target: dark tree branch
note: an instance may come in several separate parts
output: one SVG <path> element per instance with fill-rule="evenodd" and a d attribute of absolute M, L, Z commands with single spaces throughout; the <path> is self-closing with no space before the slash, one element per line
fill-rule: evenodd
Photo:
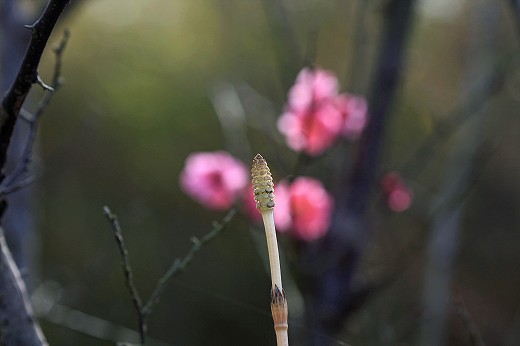
<path fill-rule="evenodd" d="M 376 286 L 356 287 L 352 280 L 360 258 L 365 247 L 367 235 L 367 225 L 366 214 L 377 174 L 384 131 L 400 79 L 404 62 L 406 44 L 412 25 L 413 12 L 415 0 L 395 0 L 385 4 L 383 29 L 378 58 L 376 64 L 372 89 L 369 97 L 370 117 L 368 125 L 361 142 L 355 166 L 351 176 L 345 176 L 336 196 L 336 205 L 331 229 L 323 239 L 315 244 L 307 244 L 303 246 L 301 268 L 311 268 L 310 272 L 304 273 L 305 280 L 302 284 L 307 311 L 308 324 L 323 334 L 330 335 L 338 332 L 346 318 L 365 301 Z M 326 341 L 319 338 L 312 338 L 311 345 L 325 345 Z"/>
<path fill-rule="evenodd" d="M 34 318 L 26 288 L 19 271 L 13 259 L 5 241 L 3 231 L 0 227 L 0 345 L 5 346 L 38 346 L 47 345 L 45 338 Z"/>
<path fill-rule="evenodd" d="M 220 222 L 214 222 L 213 227 L 210 231 L 201 238 L 193 237 L 191 238 L 192 246 L 186 255 L 182 258 L 178 258 L 174 260 L 170 267 L 160 279 L 150 297 L 143 308 L 143 313 L 147 316 L 150 314 L 154 306 L 158 303 L 163 292 L 170 280 L 172 279 L 182 272 L 191 262 L 195 254 L 207 243 L 213 239 L 225 229 L 236 213 L 236 209 L 231 209 Z"/>
<path fill-rule="evenodd" d="M 404 63 L 404 54 L 408 36 L 410 31 L 414 0 L 396 0 L 389 3 L 385 11 L 384 37 L 382 39 L 372 88 L 369 98 L 369 123 L 363 136 L 360 150 L 352 177 L 349 180 L 350 190 L 340 202 L 345 209 L 339 212 L 352 211 L 358 215 L 363 215 L 366 210 L 377 173 L 379 159 L 385 127 L 389 120 L 390 111 L 402 73 L 402 67 Z"/>
<path fill-rule="evenodd" d="M 105 206 L 103 209 L 104 214 L 111 224 L 119 251 L 121 258 L 121 265 L 125 279 L 125 282 L 130 294 L 135 309 L 138 315 L 138 325 L 141 344 L 144 346 L 147 329 L 145 317 L 143 313 L 143 307 L 142 300 L 133 279 L 133 271 L 129 262 L 128 251 L 126 247 L 117 215 L 113 214 L 109 207 Z"/>
<path fill-rule="evenodd" d="M 29 125 L 28 137 L 25 144 L 20 161 L 14 171 L 7 176 L 0 184 L 0 198 L 8 194 L 16 191 L 28 185 L 28 182 L 34 181 L 33 177 L 22 178 L 27 172 L 32 159 L 34 145 L 37 133 L 38 122 L 46 108 L 47 108 L 54 94 L 61 86 L 63 82 L 61 73 L 62 69 L 62 56 L 70 35 L 69 31 L 66 29 L 60 42 L 53 50 L 55 55 L 55 65 L 51 85 L 39 103 L 36 110 L 33 115 L 20 109 L 20 115 Z"/>
<path fill-rule="evenodd" d="M 163 292 L 170 280 L 186 269 L 193 259 L 196 253 L 207 243 L 213 239 L 225 229 L 236 213 L 236 209 L 231 209 L 220 222 L 214 222 L 212 229 L 200 239 L 196 237 L 191 237 L 192 246 L 188 252 L 184 257 L 175 259 L 165 273 L 159 280 L 151 295 L 147 302 L 143 305 L 142 300 L 133 279 L 133 272 L 128 257 L 128 251 L 125 245 L 120 225 L 117 216 L 111 212 L 110 208 L 106 206 L 103 209 L 105 215 L 111 224 L 116 240 L 121 258 L 121 264 L 125 278 L 125 282 L 130 293 L 135 308 L 138 315 L 138 323 L 141 345 L 145 344 L 147 329 L 147 319 L 155 306 L 159 302 Z"/>
<path fill-rule="evenodd" d="M 17 76 L 14 82 L 2 99 L 0 110 L 0 169 L 3 169 L 6 161 L 6 155 L 16 121 L 26 97 L 33 83 L 37 83 L 39 79 L 38 72 L 38 66 L 45 47 L 55 25 L 61 13 L 70 0 L 50 0 L 42 15 L 33 25 L 29 26 L 32 33 L 31 39 L 28 46 Z M 4 176 L 0 174 L 0 181 L 3 181 Z"/>
<path fill-rule="evenodd" d="M 3 182 L 5 177 L 3 172 L 6 161 L 7 151 L 13 132 L 14 126 L 26 97 L 33 83 L 38 81 L 37 69 L 43 52 L 49 37 L 63 9 L 70 0 L 51 0 L 42 15 L 31 28 L 32 36 L 15 80 L 1 101 L 0 112 L 0 172 L 0 182 Z M 5 242 L 3 231 L 0 232 L 0 344 L 6 346 L 29 345 L 46 345 L 46 341 L 39 327 L 33 317 L 25 286 L 22 280 L 18 269 Z M 2 208 L 0 215 L 4 212 L 6 205 L 5 200 L 1 199 Z"/>

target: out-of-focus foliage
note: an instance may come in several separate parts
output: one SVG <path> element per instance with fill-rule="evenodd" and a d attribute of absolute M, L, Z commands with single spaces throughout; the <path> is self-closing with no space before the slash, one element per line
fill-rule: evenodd
<path fill-rule="evenodd" d="M 203 209 L 180 190 L 178 177 L 186 157 L 192 152 L 227 149 L 209 95 L 213 86 L 222 80 L 249 87 L 272 102 L 274 112 L 246 109 L 258 121 L 273 121 L 281 113 L 286 96 L 285 80 L 293 81 L 302 61 L 294 61 L 294 71 L 285 70 L 275 50 L 279 33 L 268 23 L 264 1 L 220 0 L 110 0 L 93 0 L 80 3 L 60 25 L 71 28 L 71 39 L 64 57 L 65 85 L 55 97 L 42 122 L 40 142 L 43 167 L 40 183 L 42 256 L 41 279 L 57 281 L 63 288 L 61 304 L 135 329 L 136 317 L 125 288 L 111 229 L 102 215 L 102 206 L 107 203 L 118 214 L 123 227 L 137 283 L 145 298 L 174 257 L 183 255 L 190 246 L 189 236 L 202 236 L 222 214 Z M 467 203 L 460 256 L 457 261 L 454 290 L 489 345 L 518 341 L 518 316 L 520 305 L 519 247 L 520 162 L 517 158 L 520 124 L 517 114 L 520 93 L 516 68 L 506 72 L 506 87 L 484 104 L 487 144 L 486 160 Z M 170 284 L 149 322 L 150 336 L 175 345 L 274 345 L 268 301 L 269 280 L 244 217 L 237 216 L 230 228 L 200 252 L 189 269 Z M 435 123 L 446 118 L 463 100 L 462 79 L 471 56 L 466 53 L 471 36 L 467 14 L 473 7 L 472 1 L 458 1 L 436 15 L 420 6 L 409 50 L 403 83 L 387 133 L 382 169 L 394 170 L 405 164 L 423 138 L 431 134 Z M 436 148 L 437 154 L 422 174 L 410 178 L 417 202 L 409 212 L 393 216 L 384 213 L 375 223 L 377 231 L 359 275 L 369 278 L 382 272 L 392 274 L 392 283 L 380 291 L 353 319 L 340 338 L 354 345 L 396 344 L 398 339 L 413 343 L 414 335 L 405 334 L 415 329 L 422 286 L 427 200 L 437 191 L 450 147 L 449 137 Z M 366 39 L 359 45 L 354 44 L 356 8 L 361 1 L 292 1 L 285 1 L 289 23 L 294 27 L 297 46 L 318 64 L 339 74 L 342 91 L 353 87 L 351 77 L 356 71 L 362 70 L 354 92 L 366 95 L 380 27 L 379 19 L 384 1 L 370 1 L 363 24 Z M 43 327 L 52 345 L 106 345 L 110 344 L 43 320 Z M 519 41 L 508 7 L 504 5 L 496 59 L 517 53 Z M 272 152 L 275 145 L 290 161 L 295 159 L 284 146 L 280 136 L 275 143 L 256 127 L 249 130 L 253 152 Z M 296 303 L 291 309 L 290 332 L 302 332 Z M 454 315 L 451 330 L 459 338 L 467 326 Z M 290 173 L 285 166 L 272 167 L 277 180 Z M 51 54 L 41 69 L 43 76 L 50 75 Z M 356 50 L 363 50 L 363 59 L 353 66 Z M 314 174 L 327 178 L 326 167 Z M 54 42 L 61 34 L 58 27 L 53 37 Z"/>

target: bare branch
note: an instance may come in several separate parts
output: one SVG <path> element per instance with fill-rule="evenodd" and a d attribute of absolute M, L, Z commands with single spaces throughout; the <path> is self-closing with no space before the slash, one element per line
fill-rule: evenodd
<path fill-rule="evenodd" d="M 182 258 L 176 258 L 164 275 L 160 279 L 150 297 L 143 308 L 143 313 L 146 317 L 151 313 L 154 306 L 158 303 L 163 292 L 170 280 L 176 276 L 185 269 L 191 262 L 195 254 L 208 242 L 217 236 L 221 231 L 225 229 L 236 213 L 236 209 L 231 209 L 220 222 L 214 222 L 213 227 L 210 231 L 201 238 L 191 237 L 192 246 L 186 255 Z"/>
<path fill-rule="evenodd" d="M 55 25 L 61 13 L 70 0 L 50 0 L 42 15 L 34 24 L 29 27 L 33 33 L 16 78 L 14 82 L 3 98 L 1 103 L 0 112 L 0 169 L 3 169 L 6 161 L 6 155 L 15 124 L 22 106 L 33 84 L 38 82 L 38 66 L 45 47 Z M 0 174 L 0 182 L 5 177 Z"/>
<path fill-rule="evenodd" d="M 128 251 L 126 247 L 117 215 L 113 214 L 108 206 L 103 206 L 103 213 L 111 224 L 119 250 L 121 258 L 121 264 L 125 278 L 125 282 L 132 298 L 133 303 L 138 316 L 139 330 L 141 345 L 145 344 L 147 328 L 146 322 L 147 318 L 151 313 L 154 306 L 158 303 L 163 292 L 170 280 L 176 276 L 185 269 L 191 262 L 195 254 L 201 249 L 203 245 L 215 238 L 221 231 L 225 229 L 233 217 L 236 213 L 236 209 L 231 209 L 220 222 L 214 222 L 212 229 L 200 239 L 196 237 L 191 237 L 192 246 L 186 255 L 182 258 L 176 258 L 163 276 L 159 280 L 155 288 L 150 297 L 144 306 L 133 278 L 133 271 L 130 265 L 128 255 Z"/>
<path fill-rule="evenodd" d="M 35 181 L 33 176 L 21 180 L 23 175 L 27 173 L 30 164 L 32 159 L 34 145 L 37 133 L 37 128 L 38 122 L 46 108 L 47 108 L 55 92 L 61 87 L 63 80 L 61 73 L 62 69 L 62 56 L 67 44 L 70 34 L 69 30 L 65 29 L 60 43 L 53 49 L 55 56 L 55 62 L 52 80 L 50 87 L 40 101 L 34 114 L 30 113 L 21 108 L 19 115 L 29 124 L 28 137 L 19 163 L 15 170 L 9 175 L 5 179 L 0 185 L 0 198 L 8 194 L 16 191 L 28 185 L 29 181 Z"/>
<path fill-rule="evenodd" d="M 47 281 L 41 284 L 31 295 L 31 300 L 33 304 L 36 316 L 58 326 L 76 331 L 97 339 L 121 345 L 120 340 L 129 340 L 136 343 L 140 337 L 139 333 L 134 330 L 118 324 L 70 307 L 59 302 L 62 287 L 57 282 Z M 147 346 L 168 346 L 167 342 L 147 337 Z"/>
<path fill-rule="evenodd" d="M 121 258 L 121 264 L 125 278 L 125 282 L 131 296 L 134 307 L 138 315 L 138 325 L 141 344 L 145 345 L 146 325 L 145 317 L 143 313 L 143 309 L 142 300 L 134 282 L 133 275 L 133 271 L 130 265 L 127 248 L 126 247 L 117 215 L 113 214 L 108 205 L 103 207 L 104 214 L 111 224 L 119 251 Z"/>

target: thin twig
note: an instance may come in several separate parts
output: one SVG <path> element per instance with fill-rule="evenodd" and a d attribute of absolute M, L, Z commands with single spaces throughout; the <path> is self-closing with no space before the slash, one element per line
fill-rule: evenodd
<path fill-rule="evenodd" d="M 92 338 L 109 342 L 114 345 L 119 343 L 121 339 L 130 340 L 134 342 L 139 339 L 140 335 L 137 331 L 115 323 L 73 308 L 69 306 L 61 304 L 59 299 L 62 287 L 54 282 L 48 281 L 43 283 L 32 292 L 31 299 L 35 314 L 38 318 L 43 319 L 60 327 L 69 329 L 86 335 Z M 147 337 L 147 346 L 168 346 L 167 342 Z"/>
<path fill-rule="evenodd" d="M 25 284 L 10 252 L 5 239 L 3 229 L 0 228 L 0 315 L 0 345 L 6 346 L 13 345 L 20 345 L 41 346 L 48 345 L 46 340 L 33 314 L 32 308 Z"/>
<path fill-rule="evenodd" d="M 193 259 L 194 255 L 201 249 L 203 245 L 215 238 L 221 231 L 225 229 L 236 213 L 236 209 L 231 209 L 220 222 L 214 222 L 212 229 L 200 239 L 196 237 L 191 237 L 192 246 L 186 255 L 182 258 L 176 258 L 166 272 L 159 280 L 150 297 L 144 305 L 133 279 L 133 271 L 130 264 L 128 256 L 128 251 L 125 245 L 120 224 L 118 220 L 117 215 L 113 214 L 108 206 L 103 207 L 104 214 L 111 224 L 119 251 L 121 258 L 121 264 L 125 278 L 125 282 L 131 296 L 134 307 L 138 315 L 139 332 L 141 343 L 144 346 L 147 332 L 147 319 L 154 307 L 160 300 L 160 298 L 169 281 L 185 269 Z"/>
<path fill-rule="evenodd" d="M 104 214 L 110 223 L 114 232 L 115 239 L 118 246 L 121 259 L 121 264 L 125 279 L 125 283 L 131 296 L 134 307 L 138 315 L 138 326 L 141 344 L 145 345 L 146 327 L 146 321 L 143 312 L 143 307 L 142 300 L 133 279 L 133 272 L 129 260 L 128 251 L 126 247 L 117 215 L 113 214 L 108 205 L 103 207 Z"/>
<path fill-rule="evenodd" d="M 65 29 L 61 41 L 53 50 L 55 57 L 55 62 L 53 75 L 51 85 L 51 89 L 46 90 L 45 94 L 40 101 L 33 115 L 21 109 L 20 113 L 27 122 L 29 126 L 28 137 L 19 163 L 14 171 L 6 177 L 4 181 L 0 185 L 0 197 L 7 195 L 29 185 L 28 182 L 34 181 L 34 177 L 29 177 L 25 179 L 20 179 L 27 172 L 33 156 L 33 150 L 38 128 L 38 122 L 44 112 L 48 106 L 55 92 L 60 88 L 63 83 L 62 72 L 62 57 L 70 35 L 69 29 Z"/>
<path fill-rule="evenodd" d="M 176 276 L 185 269 L 191 262 L 194 256 L 205 244 L 213 239 L 225 229 L 236 213 L 236 211 L 233 207 L 220 222 L 214 222 L 213 227 L 210 231 L 201 238 L 193 237 L 191 238 L 192 246 L 186 255 L 182 258 L 177 258 L 174 260 L 169 268 L 159 280 L 150 297 L 142 309 L 143 314 L 145 318 L 151 313 L 155 305 L 158 303 L 163 292 L 170 280 Z"/>

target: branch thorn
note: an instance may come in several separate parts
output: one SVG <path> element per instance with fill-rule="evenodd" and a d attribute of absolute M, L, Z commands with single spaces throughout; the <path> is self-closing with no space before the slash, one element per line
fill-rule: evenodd
<path fill-rule="evenodd" d="M 37 74 L 36 79 L 36 84 L 40 85 L 43 89 L 48 91 L 53 92 L 55 91 L 54 88 L 53 88 L 45 83 L 42 79 L 39 74 Z"/>
<path fill-rule="evenodd" d="M 24 25 L 25 28 L 31 30 L 33 33 L 35 29 L 35 23 L 32 24 L 26 25 Z"/>

